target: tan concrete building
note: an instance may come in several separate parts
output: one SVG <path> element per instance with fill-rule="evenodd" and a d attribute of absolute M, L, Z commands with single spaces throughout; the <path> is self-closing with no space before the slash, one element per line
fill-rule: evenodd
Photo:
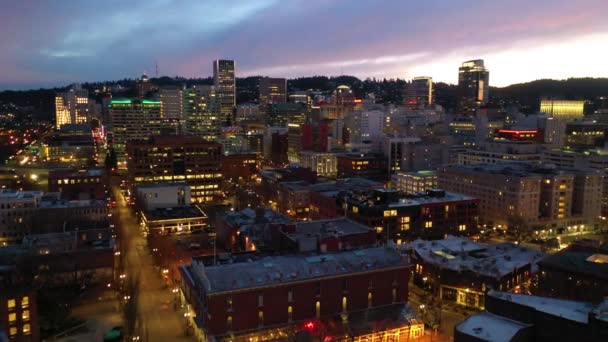
<path fill-rule="evenodd" d="M 409 172 L 398 172 L 391 176 L 391 186 L 400 191 L 407 193 L 425 192 L 437 187 L 437 175 L 435 171 L 421 170 L 423 171 Z"/>
<path fill-rule="evenodd" d="M 600 171 L 588 169 L 571 169 L 543 168 L 534 164 L 487 164 L 447 166 L 440 169 L 438 176 L 438 185 L 446 190 L 461 193 L 480 198 L 480 221 L 491 227 L 506 228 L 510 217 L 519 216 L 540 233 L 553 234 L 585 230 L 595 227 L 601 214 L 601 204 L 603 185 L 603 175 Z"/>

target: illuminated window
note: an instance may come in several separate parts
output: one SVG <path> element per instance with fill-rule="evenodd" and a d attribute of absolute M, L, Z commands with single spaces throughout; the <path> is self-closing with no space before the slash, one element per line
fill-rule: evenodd
<path fill-rule="evenodd" d="M 357 213 L 359 212 L 359 208 L 355 206 L 352 207 L 352 211 L 353 213 Z"/>
<path fill-rule="evenodd" d="M 30 324 L 24 324 L 23 327 L 23 334 L 28 335 L 29 335 L 31 330 L 30 329 Z"/>
<path fill-rule="evenodd" d="M 426 221 L 425 224 L 425 228 L 432 228 L 433 222 L 431 221 Z"/>
<path fill-rule="evenodd" d="M 293 315 L 293 308 L 292 306 L 288 306 L 288 317 L 289 321 L 292 321 Z"/>
<path fill-rule="evenodd" d="M 13 299 L 9 299 L 7 303 L 8 309 L 11 310 L 9 309 L 14 309 L 16 304 L 15 300 Z"/>
<path fill-rule="evenodd" d="M 28 296 L 24 296 L 22 299 L 21 304 L 22 308 L 28 307 L 29 305 L 29 298 Z"/>
<path fill-rule="evenodd" d="M 445 207 L 445 212 L 449 212 L 449 207 L 447 204 Z"/>
<path fill-rule="evenodd" d="M 384 217 L 398 216 L 397 215 L 397 210 L 385 210 L 384 213 Z"/>
<path fill-rule="evenodd" d="M 24 310 L 22 314 L 22 320 L 24 321 L 28 321 L 30 319 L 30 315 L 29 310 Z"/>
<path fill-rule="evenodd" d="M 410 228 L 410 224 L 408 223 L 404 224 L 401 225 L 401 230 L 409 230 Z"/>
<path fill-rule="evenodd" d="M 15 322 L 16 320 L 16 313 L 10 313 L 8 316 L 8 321 L 11 322 Z"/>
<path fill-rule="evenodd" d="M 383 227 L 381 226 L 377 226 L 379 227 L 375 227 L 376 231 L 378 234 L 382 233 L 383 229 Z"/>
<path fill-rule="evenodd" d="M 342 301 L 342 311 L 347 311 L 347 297 L 345 296 L 343 296 Z"/>
<path fill-rule="evenodd" d="M 545 182 L 547 184 L 551 184 L 551 180 L 550 179 L 546 179 Z"/>
<path fill-rule="evenodd" d="M 227 323 L 226 321 L 227 326 L 227 330 L 230 331 L 232 330 L 232 320 L 233 322 L 232 316 L 227 316 Z"/>
<path fill-rule="evenodd" d="M 373 298 L 372 292 L 368 292 L 368 307 L 371 307 L 372 306 Z"/>
<path fill-rule="evenodd" d="M 10 336 L 13 336 L 17 334 L 17 328 L 15 327 L 11 327 L 10 330 Z"/>
<path fill-rule="evenodd" d="M 320 301 L 316 301 L 315 307 L 316 311 L 316 318 L 318 319 L 320 318 L 321 306 Z"/>
<path fill-rule="evenodd" d="M 565 184 L 561 184 L 559 187 L 560 190 L 567 189 L 567 185 Z"/>
<path fill-rule="evenodd" d="M 401 223 L 409 223 L 410 221 L 410 217 L 401 217 Z"/>

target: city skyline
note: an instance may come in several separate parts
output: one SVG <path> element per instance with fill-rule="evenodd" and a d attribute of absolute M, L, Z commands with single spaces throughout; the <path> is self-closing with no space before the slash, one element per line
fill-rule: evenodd
<path fill-rule="evenodd" d="M 161 76 L 206 77 L 212 75 L 211 60 L 232 59 L 238 63 L 237 78 L 256 75 L 287 78 L 316 75 L 351 75 L 359 77 L 396 78 L 412 79 L 417 76 L 427 75 L 437 82 L 457 83 L 457 67 L 468 59 L 483 59 L 491 72 L 490 85 L 501 86 L 543 78 L 600 77 L 608 74 L 608 66 L 602 60 L 608 49 L 603 43 L 608 37 L 608 25 L 602 18 L 608 8 L 608 4 L 598 0 L 588 0 L 576 3 L 564 1 L 539 1 L 532 3 L 516 0 L 507 4 L 485 3 L 481 1 L 430 1 L 423 4 L 400 1 L 305 1 L 292 1 L 287 4 L 273 0 L 257 1 L 234 1 L 230 3 L 158 1 L 91 3 L 75 6 L 65 3 L 48 4 L 31 2 L 13 3 L 3 6 L 0 18 L 12 30 L 3 30 L 0 35 L 5 52 L 0 58 L 0 67 L 4 71 L 0 79 L 0 89 L 23 89 L 66 85 L 73 82 L 98 81 L 137 77 L 145 71 L 154 76 L 157 63 Z"/>

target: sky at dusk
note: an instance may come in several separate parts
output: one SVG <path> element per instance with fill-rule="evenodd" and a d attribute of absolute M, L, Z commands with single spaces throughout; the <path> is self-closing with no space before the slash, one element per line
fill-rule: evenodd
<path fill-rule="evenodd" d="M 456 83 L 458 65 L 465 60 L 483 58 L 490 71 L 490 85 L 500 86 L 542 78 L 608 77 L 608 0 L 510 0 L 506 1 L 472 0 L 146 0 L 63 1 L 22 0 L 0 2 L 0 89 L 63 86 L 73 82 L 112 80 L 137 77 L 145 71 L 153 76 L 157 61 L 160 76 L 208 77 L 212 74 L 212 59 L 236 59 L 238 77 L 261 75 L 280 77 L 346 74 L 364 78 L 432 76 L 435 81 Z"/>

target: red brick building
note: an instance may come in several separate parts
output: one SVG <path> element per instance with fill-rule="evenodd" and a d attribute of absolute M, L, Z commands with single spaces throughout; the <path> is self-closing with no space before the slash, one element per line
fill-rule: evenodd
<path fill-rule="evenodd" d="M 200 137 L 194 136 L 154 136 L 144 140 L 133 140 L 128 142 L 126 148 L 128 157 L 127 165 L 130 184 L 181 181 L 187 182 L 191 189 L 192 203 L 206 203 L 218 200 L 221 195 L 220 187 L 222 179 L 222 145 L 217 143 L 207 141 Z"/>
<path fill-rule="evenodd" d="M 252 176 L 257 175 L 261 165 L 261 157 L 256 153 L 245 153 L 243 154 L 232 154 L 225 156 L 222 161 L 222 173 L 224 177 L 224 180 L 239 181 L 247 181 L 251 180 Z"/>
<path fill-rule="evenodd" d="M 49 170 L 48 187 L 49 192 L 60 192 L 63 198 L 69 200 L 100 199 L 107 199 L 107 175 L 104 169 L 86 169 L 62 168 L 60 169 L 53 169 Z"/>
<path fill-rule="evenodd" d="M 208 338 L 215 336 L 220 338 L 225 335 L 256 331 L 260 333 L 270 328 L 275 329 L 314 320 L 340 315 L 347 321 L 350 313 L 406 302 L 408 297 L 409 264 L 400 253 L 390 248 L 380 247 L 331 254 L 310 256 L 292 255 L 263 258 L 255 261 L 211 266 L 204 266 L 202 262 L 194 259 L 192 264 L 181 268 L 182 276 L 182 290 L 193 311 L 198 330 Z"/>

